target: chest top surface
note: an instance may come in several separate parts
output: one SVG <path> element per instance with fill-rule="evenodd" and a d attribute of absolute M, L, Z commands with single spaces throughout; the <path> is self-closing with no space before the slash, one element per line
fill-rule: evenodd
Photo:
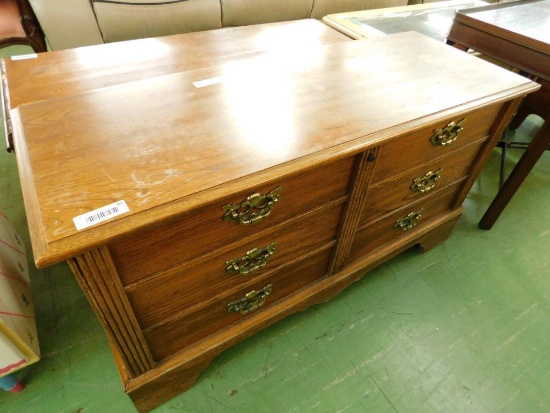
<path fill-rule="evenodd" d="M 16 149 L 28 215 L 32 216 L 33 247 L 38 262 L 65 258 L 76 249 L 82 250 L 161 219 L 180 214 L 188 209 L 230 193 L 272 177 L 311 167 L 337 157 L 353 154 L 448 115 L 527 93 L 537 86 L 528 80 L 416 33 L 402 33 L 381 38 L 263 54 L 216 66 L 184 71 L 20 106 L 14 113 Z M 120 200 L 125 201 L 130 211 L 107 222 L 79 231 L 72 218 Z"/>
<path fill-rule="evenodd" d="M 22 104 L 55 98 L 137 80 L 193 69 L 218 65 L 228 61 L 234 61 L 249 56 L 269 52 L 289 50 L 306 46 L 314 46 L 351 40 L 348 37 L 313 19 L 256 25 L 181 34 L 162 37 L 132 40 L 31 55 L 26 58 L 4 59 L 4 69 L 9 91 L 12 109 Z"/>

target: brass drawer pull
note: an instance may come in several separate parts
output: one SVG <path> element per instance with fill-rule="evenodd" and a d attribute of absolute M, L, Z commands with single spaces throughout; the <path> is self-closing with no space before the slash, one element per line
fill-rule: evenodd
<path fill-rule="evenodd" d="M 426 173 L 423 177 L 415 178 L 410 188 L 413 192 L 424 193 L 429 191 L 435 187 L 437 181 L 441 178 L 441 174 L 442 168 L 440 168 L 434 172 L 430 171 Z"/>
<path fill-rule="evenodd" d="M 258 291 L 252 291 L 246 294 L 245 297 L 239 300 L 232 302 L 228 304 L 228 309 L 229 313 L 233 313 L 238 312 L 242 314 L 247 314 L 251 312 L 256 310 L 263 305 L 266 298 L 271 294 L 272 290 L 272 284 L 270 284 Z"/>
<path fill-rule="evenodd" d="M 264 248 L 255 248 L 249 251 L 242 257 L 226 261 L 226 272 L 235 273 L 246 275 L 258 270 L 266 265 L 269 257 L 275 253 L 276 242 L 272 242 Z"/>
<path fill-rule="evenodd" d="M 239 205 L 237 204 L 232 204 L 224 206 L 223 209 L 226 212 L 223 217 L 224 220 L 230 222 L 236 222 L 244 225 L 253 224 L 259 222 L 268 216 L 271 212 L 275 204 L 280 200 L 282 187 L 277 187 L 265 196 L 258 193 L 249 195 L 244 202 Z"/>
<path fill-rule="evenodd" d="M 463 129 L 463 125 L 465 117 L 456 123 L 453 121 L 449 123 L 446 127 L 442 128 L 438 128 L 434 129 L 434 134 L 430 140 L 434 145 L 444 146 L 450 144 L 455 141 L 458 137 L 459 132 Z"/>
<path fill-rule="evenodd" d="M 410 230 L 411 229 L 417 225 L 418 221 L 422 216 L 421 213 L 423 210 L 423 208 L 418 211 L 409 213 L 407 216 L 396 221 L 394 228 L 399 230 L 406 231 Z"/>

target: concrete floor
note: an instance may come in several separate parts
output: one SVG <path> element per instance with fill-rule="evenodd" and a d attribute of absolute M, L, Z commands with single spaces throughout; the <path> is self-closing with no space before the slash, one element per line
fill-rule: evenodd
<path fill-rule="evenodd" d="M 337 412 L 412 413 L 550 413 L 550 183 L 550 152 L 545 154 L 491 232 L 480 230 L 476 225 L 497 190 L 499 153 L 497 149 L 465 202 L 466 210 L 451 238 L 425 255 L 411 249 L 377 268 L 333 300 L 286 319 L 221 354 L 203 374 L 193 388 L 154 411 L 158 413 L 178 412 L 333 413 Z M 136 412 L 123 390 L 104 332 L 65 263 L 39 271 L 30 266 L 42 358 L 39 362 L 16 373 L 27 387 L 21 394 L 0 393 L 0 411 L 18 413 L 117 413 Z M 0 150 L 0 209 L 9 217 L 31 250 L 14 155 Z M 530 137 L 541 121 L 532 116 L 515 136 Z M 522 152 L 509 152 L 510 169 Z M 3 55 L 27 51 L 10 48 L 2 50 Z"/>

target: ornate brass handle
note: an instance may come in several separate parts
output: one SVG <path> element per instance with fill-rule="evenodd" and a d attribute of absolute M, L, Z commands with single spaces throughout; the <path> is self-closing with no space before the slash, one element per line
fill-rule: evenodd
<path fill-rule="evenodd" d="M 266 265 L 269 257 L 275 253 L 276 242 L 272 242 L 264 248 L 255 248 L 249 251 L 242 257 L 226 261 L 226 272 L 237 273 L 244 275 L 251 273 L 258 270 Z"/>
<path fill-rule="evenodd" d="M 426 173 L 423 177 L 415 178 L 410 188 L 413 192 L 424 193 L 429 191 L 435 187 L 437 181 L 441 178 L 441 174 L 442 168 L 440 168 L 434 172 L 430 171 Z"/>
<path fill-rule="evenodd" d="M 231 313 L 238 312 L 242 314 L 247 314 L 251 312 L 256 310 L 264 304 L 266 298 L 271 294 L 272 290 L 272 284 L 270 284 L 258 291 L 252 291 L 246 294 L 245 297 L 239 300 L 232 302 L 228 304 L 228 311 Z"/>
<path fill-rule="evenodd" d="M 455 141 L 458 137 L 459 132 L 463 129 L 463 125 L 465 117 L 456 123 L 453 121 L 443 128 L 438 128 L 434 129 L 434 134 L 430 140 L 434 145 L 444 146 L 450 144 Z"/>
<path fill-rule="evenodd" d="M 410 230 L 411 229 L 417 225 L 418 221 L 422 216 L 421 213 L 423 210 L 423 208 L 418 211 L 409 213 L 407 216 L 396 221 L 394 228 L 399 230 L 406 231 Z"/>
<path fill-rule="evenodd" d="M 280 200 L 282 187 L 277 187 L 267 194 L 263 195 L 257 193 L 249 195 L 244 202 L 239 205 L 235 204 L 226 205 L 222 208 L 225 212 L 223 219 L 229 222 L 236 222 L 244 225 L 253 224 L 259 222 L 268 216 L 271 212 L 275 204 Z"/>

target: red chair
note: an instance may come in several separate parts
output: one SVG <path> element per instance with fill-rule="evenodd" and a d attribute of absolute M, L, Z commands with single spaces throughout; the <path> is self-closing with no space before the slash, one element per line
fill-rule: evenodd
<path fill-rule="evenodd" d="M 15 45 L 25 45 L 29 46 L 37 53 L 47 51 L 47 47 L 45 37 L 31 6 L 27 0 L 0 0 L 0 48 Z"/>

